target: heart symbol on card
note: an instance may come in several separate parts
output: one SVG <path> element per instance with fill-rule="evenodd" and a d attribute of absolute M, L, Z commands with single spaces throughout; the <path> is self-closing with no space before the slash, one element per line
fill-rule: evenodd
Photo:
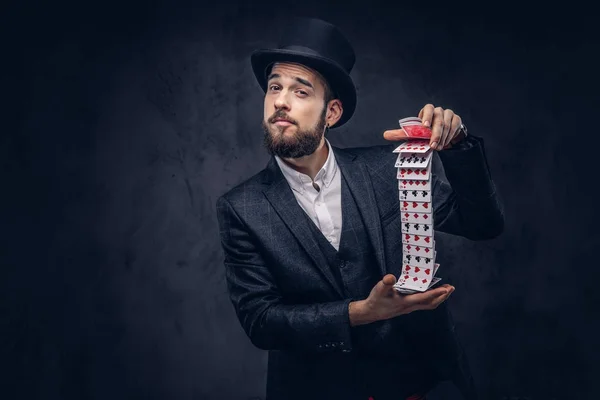
<path fill-rule="evenodd" d="M 417 202 L 413 202 L 413 208 L 417 208 L 418 207 L 418 203 Z"/>
<path fill-rule="evenodd" d="M 420 238 L 417 234 L 416 236 L 415 234 L 414 239 L 416 241 L 420 240 Z"/>
<path fill-rule="evenodd" d="M 407 202 L 403 202 L 403 207 L 407 208 L 409 205 L 409 203 Z"/>
<path fill-rule="evenodd" d="M 403 183 L 402 184 L 406 186 L 407 185 L 407 181 L 405 180 L 401 182 Z"/>
<path fill-rule="evenodd" d="M 406 234 L 405 237 L 406 240 L 409 240 L 410 239 L 410 235 L 408 234 Z"/>
<path fill-rule="evenodd" d="M 408 175 L 412 174 L 413 171 L 411 170 L 407 170 L 406 174 L 410 174 Z"/>
<path fill-rule="evenodd" d="M 402 168 L 400 171 L 401 171 L 401 174 L 406 174 L 406 169 Z"/>
<path fill-rule="evenodd" d="M 406 281 L 409 277 L 409 275 L 405 275 L 404 278 Z"/>
<path fill-rule="evenodd" d="M 425 169 L 424 169 L 420 172 L 424 175 L 428 174 L 427 173 L 427 170 Z"/>
<path fill-rule="evenodd" d="M 428 244 L 430 242 L 430 238 L 429 237 L 425 237 L 424 241 L 425 240 Z"/>
<path fill-rule="evenodd" d="M 423 207 L 426 208 L 428 208 L 428 203 L 423 203 Z"/>
<path fill-rule="evenodd" d="M 426 269 L 425 272 L 428 276 L 430 273 L 430 269 Z"/>
<path fill-rule="evenodd" d="M 423 279 L 422 282 L 423 284 L 427 283 L 427 279 Z"/>
<path fill-rule="evenodd" d="M 416 273 L 420 272 L 420 268 L 419 267 L 415 267 L 415 271 Z"/>
<path fill-rule="evenodd" d="M 411 270 L 410 266 L 407 265 L 405 269 L 406 271 L 410 271 Z"/>

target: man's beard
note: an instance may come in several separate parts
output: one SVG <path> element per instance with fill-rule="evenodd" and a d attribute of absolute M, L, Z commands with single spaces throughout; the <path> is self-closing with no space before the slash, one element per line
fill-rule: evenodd
<path fill-rule="evenodd" d="M 263 120 L 262 124 L 264 132 L 263 142 L 268 152 L 272 155 L 276 155 L 282 158 L 298 158 L 312 154 L 316 151 L 324 134 L 326 119 L 326 107 L 324 107 L 318 122 L 312 129 L 300 130 L 296 122 L 290 119 L 294 124 L 298 127 L 296 133 L 292 135 L 286 134 L 283 130 L 292 128 L 289 126 L 273 126 L 277 132 L 273 133 L 269 130 L 269 125 Z M 276 118 L 282 118 L 289 119 L 283 112 L 277 112 L 267 121 L 271 122 Z"/>

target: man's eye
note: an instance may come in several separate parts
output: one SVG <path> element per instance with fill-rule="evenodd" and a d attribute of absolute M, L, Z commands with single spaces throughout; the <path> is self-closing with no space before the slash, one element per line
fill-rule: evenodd
<path fill-rule="evenodd" d="M 299 93 L 302 95 L 308 95 L 308 93 L 302 90 L 298 90 L 298 94 Z"/>
<path fill-rule="evenodd" d="M 271 90 L 278 90 L 279 88 L 279 86 L 277 85 L 272 85 L 268 88 Z"/>

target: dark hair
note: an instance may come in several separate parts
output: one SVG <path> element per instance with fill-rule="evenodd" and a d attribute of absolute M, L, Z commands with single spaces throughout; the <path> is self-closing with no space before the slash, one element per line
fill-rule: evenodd
<path fill-rule="evenodd" d="M 338 98 L 336 94 L 331 88 L 328 82 L 324 80 L 323 81 L 325 88 L 325 92 L 324 96 L 325 104 L 326 105 L 332 100 Z"/>

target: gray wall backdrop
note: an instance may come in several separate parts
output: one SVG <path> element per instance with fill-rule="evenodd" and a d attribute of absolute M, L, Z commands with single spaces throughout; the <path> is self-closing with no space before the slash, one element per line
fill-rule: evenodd
<path fill-rule="evenodd" d="M 216 197 L 266 166 L 268 156 L 261 143 L 262 93 L 252 75 L 248 57 L 253 48 L 275 44 L 274 35 L 290 15 L 317 16 L 337 24 L 353 42 L 358 57 L 353 74 L 359 93 L 359 107 L 351 122 L 328 136 L 333 145 L 344 147 L 383 144 L 382 131 L 396 127 L 398 118 L 415 115 L 426 102 L 456 110 L 471 131 L 485 139 L 490 166 L 506 209 L 506 231 L 499 239 L 475 243 L 458 237 L 442 236 L 442 276 L 458 288 L 449 302 L 481 392 L 487 399 L 594 399 L 600 395 L 594 384 L 600 371 L 597 338 L 598 277 L 595 188 L 597 114 L 591 80 L 595 73 L 591 19 L 582 7 L 523 9 L 499 3 L 475 6 L 423 3 L 390 6 L 376 1 L 332 4 L 310 1 L 284 4 L 222 1 L 211 4 L 176 2 L 102 2 L 85 3 L 22 3 L 7 12 L 2 82 L 4 112 L 0 151 L 2 245 L 0 255 L 1 358 L 0 397 L 7 399 L 246 399 L 263 397 L 267 354 L 252 347 L 236 319 L 226 293 L 215 212 Z M 456 398 L 450 387 L 435 391 L 434 399 Z"/>

